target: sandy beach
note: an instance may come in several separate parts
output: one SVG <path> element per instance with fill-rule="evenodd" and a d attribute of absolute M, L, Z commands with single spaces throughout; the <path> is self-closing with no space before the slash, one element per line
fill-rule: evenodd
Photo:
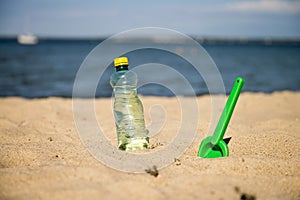
<path fill-rule="evenodd" d="M 157 177 L 147 173 L 135 174 L 122 172 L 109 168 L 98 161 L 86 150 L 81 142 L 74 123 L 72 108 L 72 99 L 62 98 L 28 99 L 12 97 L 0 99 L 0 199 L 172 199 L 300 199 L 300 93 L 284 91 L 269 94 L 259 93 L 242 93 L 240 97 L 225 137 L 232 137 L 229 143 L 230 157 L 214 159 L 204 159 L 196 156 L 201 139 L 207 136 L 211 118 L 210 99 L 208 95 L 196 97 L 201 111 L 201 116 L 194 142 L 181 157 L 177 158 L 171 165 L 158 171 Z M 145 119 L 147 124 L 155 121 L 148 112 L 153 105 L 162 105 L 168 117 L 161 133 L 149 141 L 153 148 L 163 148 L 168 142 L 179 121 L 180 112 L 176 98 L 156 97 L 141 97 L 145 111 Z M 110 98 L 95 99 L 95 107 L 97 118 L 108 138 L 116 145 L 115 129 Z"/>

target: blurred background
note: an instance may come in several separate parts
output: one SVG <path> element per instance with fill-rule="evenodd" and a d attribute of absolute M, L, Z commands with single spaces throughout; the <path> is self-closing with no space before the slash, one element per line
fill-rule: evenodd
<path fill-rule="evenodd" d="M 216 64 L 223 78 L 227 92 L 229 92 L 236 77 L 240 76 L 247 80 L 243 91 L 262 92 L 270 92 L 286 90 L 300 91 L 300 0 L 270 0 L 236 1 L 232 0 L 208 1 L 191 0 L 183 1 L 172 0 L 160 1 L 156 0 L 148 1 L 129 0 L 125 1 L 95 1 L 63 0 L 59 1 L 47 0 L 0 0 L 0 96 L 19 96 L 33 98 L 54 96 L 71 97 L 74 80 L 80 65 L 91 50 L 108 37 L 123 31 L 130 29 L 145 27 L 160 27 L 173 29 L 192 37 L 207 51 Z M 189 69 L 189 64 L 179 59 L 177 63 L 169 62 L 170 57 L 165 57 L 159 52 L 146 50 L 130 54 L 133 67 L 146 62 L 148 57 L 155 61 L 170 65 L 179 66 L 187 70 L 185 75 L 192 78 L 194 71 Z M 155 85 L 140 88 L 139 92 L 144 95 L 167 96 L 174 95 L 166 88 Z M 190 81 L 197 95 L 207 94 L 208 91 L 200 75 L 198 80 Z M 108 82 L 103 84 L 96 94 L 97 97 L 108 97 L 112 95 L 112 91 Z M 167 45 L 173 45 L 179 54 L 184 45 L 165 41 Z M 113 70 L 112 66 L 105 76 L 109 77 Z M 172 83 L 179 88 L 175 79 Z"/>

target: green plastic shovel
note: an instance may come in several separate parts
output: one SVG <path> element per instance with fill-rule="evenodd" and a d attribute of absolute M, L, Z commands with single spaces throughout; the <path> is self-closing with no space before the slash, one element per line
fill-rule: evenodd
<path fill-rule="evenodd" d="M 225 133 L 231 117 L 237 101 L 242 88 L 244 84 L 244 79 L 238 77 L 235 82 L 233 88 L 227 101 L 224 109 L 218 123 L 212 136 L 209 136 L 202 140 L 201 144 L 200 144 L 198 152 L 198 156 L 204 158 L 213 158 L 224 157 L 229 155 L 229 150 L 227 144 L 224 142 L 223 137 Z"/>

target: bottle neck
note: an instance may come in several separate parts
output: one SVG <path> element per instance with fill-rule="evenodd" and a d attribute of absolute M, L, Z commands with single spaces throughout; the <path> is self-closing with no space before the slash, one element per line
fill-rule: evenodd
<path fill-rule="evenodd" d="M 128 65 L 120 65 L 115 67 L 116 71 L 116 72 L 123 71 L 127 71 L 128 69 Z"/>

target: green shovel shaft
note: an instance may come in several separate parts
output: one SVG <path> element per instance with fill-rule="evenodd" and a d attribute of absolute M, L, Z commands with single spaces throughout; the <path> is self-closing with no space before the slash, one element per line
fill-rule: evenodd
<path fill-rule="evenodd" d="M 235 82 L 232 90 L 229 96 L 225 106 L 218 123 L 215 129 L 214 133 L 212 137 L 212 144 L 215 145 L 219 142 L 218 141 L 222 140 L 225 133 L 230 120 L 237 101 L 240 94 L 242 88 L 244 84 L 244 79 L 238 77 Z"/>

